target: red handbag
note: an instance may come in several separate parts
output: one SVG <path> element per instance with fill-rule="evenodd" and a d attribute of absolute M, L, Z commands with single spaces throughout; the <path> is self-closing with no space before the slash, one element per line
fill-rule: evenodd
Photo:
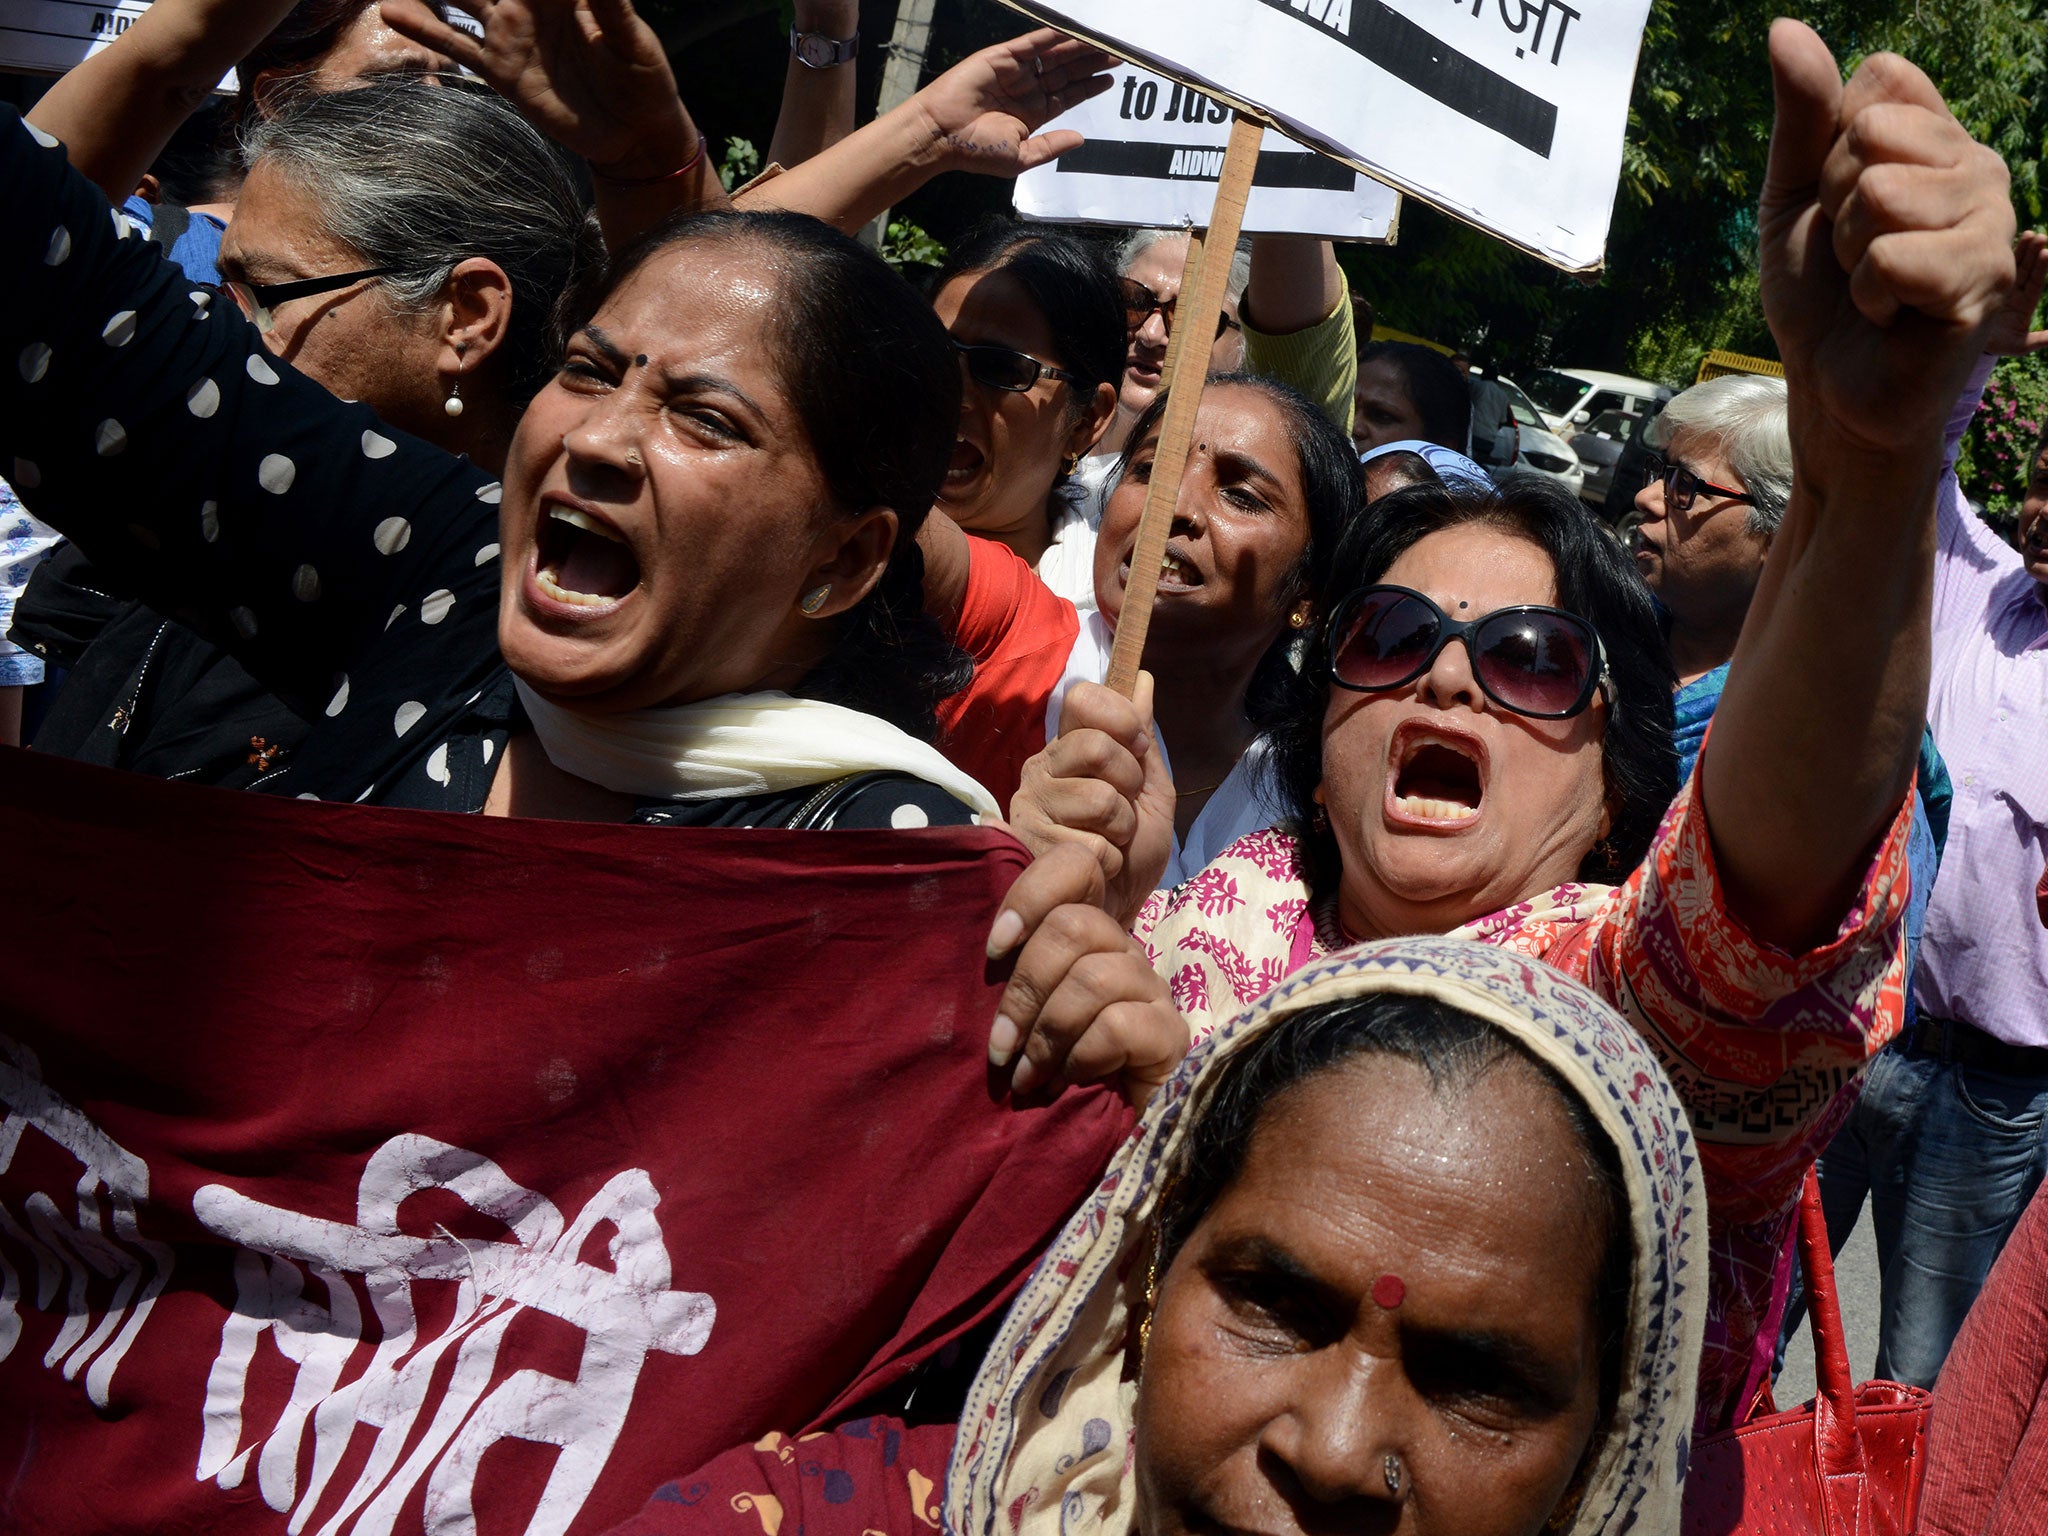
<path fill-rule="evenodd" d="M 1694 1448 L 1685 1490 L 1682 1536 L 1906 1536 L 1914 1527 L 1925 1465 L 1925 1442 L 1932 1398 L 1925 1389 L 1879 1380 L 1853 1385 L 1817 1177 L 1810 1169 L 1802 1198 L 1798 1232 L 1815 1354 L 1817 1397 L 1799 1408 L 1768 1412 L 1737 1428 L 1705 1436 Z"/>

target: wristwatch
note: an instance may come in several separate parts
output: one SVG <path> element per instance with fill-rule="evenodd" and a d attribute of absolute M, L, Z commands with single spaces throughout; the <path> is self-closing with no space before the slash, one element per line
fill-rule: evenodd
<path fill-rule="evenodd" d="M 858 32 L 846 39 L 834 39 L 819 33 L 801 32 L 791 27 L 790 44 L 793 55 L 802 65 L 815 70 L 824 70 L 840 66 L 853 60 L 857 52 L 859 37 Z"/>

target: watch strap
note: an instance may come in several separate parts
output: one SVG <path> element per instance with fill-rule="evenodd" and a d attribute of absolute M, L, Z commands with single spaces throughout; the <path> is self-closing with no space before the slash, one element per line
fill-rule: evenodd
<path fill-rule="evenodd" d="M 792 25 L 790 36 L 790 47 L 797 60 L 809 68 L 824 70 L 850 62 L 857 54 L 859 39 L 858 30 L 851 38 L 835 39 L 821 33 L 799 31 Z"/>

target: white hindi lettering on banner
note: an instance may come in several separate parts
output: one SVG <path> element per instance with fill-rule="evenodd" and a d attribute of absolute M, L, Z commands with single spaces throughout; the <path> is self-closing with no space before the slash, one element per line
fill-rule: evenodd
<path fill-rule="evenodd" d="M 206 1229 L 234 1246 L 235 1307 L 226 1315 L 203 1394 L 197 1479 L 235 1490 L 255 1471 L 256 1489 L 290 1536 L 388 1536 L 412 1496 L 424 1492 L 425 1531 L 440 1536 L 473 1534 L 477 1468 L 491 1445 L 513 1439 L 560 1448 L 523 1529 L 527 1536 L 562 1536 L 582 1509 L 620 1436 L 647 1358 L 699 1354 L 710 1338 L 717 1312 L 711 1296 L 672 1289 L 671 1261 L 655 1213 L 660 1198 L 644 1170 L 617 1173 L 571 1218 L 485 1157 L 421 1135 L 399 1135 L 376 1150 L 362 1173 L 353 1225 L 268 1205 L 219 1184 L 199 1189 L 192 1210 Z M 84 1383 L 91 1402 L 107 1408 L 110 1384 L 172 1274 L 173 1251 L 138 1235 L 137 1213 L 148 1201 L 148 1168 L 45 1085 L 32 1052 L 0 1035 L 0 1172 L 7 1171 L 27 1134 L 40 1134 L 82 1166 L 71 1215 L 41 1190 L 0 1214 L 0 1362 L 20 1344 L 27 1290 L 8 1252 L 26 1253 L 33 1268 L 33 1311 L 63 1318 L 42 1363 Z M 499 1351 L 512 1324 L 524 1313 L 542 1313 L 582 1331 L 581 1361 L 574 1377 L 504 1367 Z M 399 1228 L 399 1207 L 422 1191 L 443 1191 L 508 1229 L 512 1241 L 412 1236 Z M 264 1340 L 292 1370 L 289 1399 L 268 1423 L 251 1421 L 247 1387 Z M 424 1328 L 413 1288 L 435 1281 L 454 1285 L 454 1306 Z M 367 1460 L 345 1488 L 333 1480 L 359 1427 L 375 1431 Z M 582 1248 L 608 1225 L 610 1269 L 585 1262 Z"/>
<path fill-rule="evenodd" d="M 1043 221 L 1160 227 L 1207 223 L 1233 114 L 1227 106 L 1172 80 L 1127 65 L 1115 70 L 1113 88 L 1054 120 L 1050 127 L 1077 130 L 1087 141 L 1052 164 L 1026 173 L 1016 183 L 1016 208 L 1023 217 Z M 1386 242 L 1394 238 L 1400 196 L 1386 185 L 1269 130 L 1262 148 L 1244 223 L 1245 232 L 1318 235 L 1340 240 Z"/>
<path fill-rule="evenodd" d="M 86 1396 L 99 1408 L 108 1407 L 111 1381 L 170 1278 L 174 1256 L 166 1246 L 139 1237 L 136 1212 L 149 1198 L 148 1168 L 43 1084 L 35 1053 L 7 1036 L 0 1037 L 0 1173 L 7 1171 L 30 1131 L 48 1140 L 80 1165 L 82 1172 L 65 1195 L 76 1203 L 68 1217 L 48 1192 L 36 1191 L 17 1213 L 0 1204 L 0 1235 L 28 1253 L 34 1265 L 34 1309 L 47 1314 L 61 1305 L 64 1320 L 41 1362 L 73 1381 L 84 1371 Z M 22 1279 L 0 1247 L 0 1362 L 11 1354 L 21 1338 Z"/>
<path fill-rule="evenodd" d="M 256 1457 L 259 1491 L 271 1508 L 290 1512 L 293 1536 L 322 1508 L 328 1482 L 358 1424 L 377 1430 L 368 1462 L 318 1530 L 387 1536 L 410 1496 L 424 1485 L 428 1532 L 473 1532 L 473 1481 L 485 1450 L 508 1437 L 562 1448 L 525 1530 L 527 1536 L 560 1536 L 579 1513 L 622 1430 L 644 1362 L 650 1353 L 696 1355 L 709 1339 L 716 1309 L 709 1295 L 672 1291 L 669 1257 L 653 1211 L 659 1200 L 645 1172 L 630 1169 L 609 1181 L 570 1223 L 546 1198 L 515 1183 L 491 1160 L 423 1136 L 400 1136 L 377 1150 L 361 1178 L 357 1226 L 341 1224 L 262 1204 L 218 1185 L 199 1190 L 194 1212 L 208 1229 L 244 1247 L 236 1262 L 238 1297 L 207 1385 L 199 1477 L 237 1488 Z M 522 1369 L 493 1384 L 503 1335 L 524 1308 L 544 1312 L 585 1331 L 581 1369 L 573 1380 Z M 510 1243 L 407 1236 L 396 1223 L 402 1201 L 425 1189 L 443 1189 L 513 1230 Z M 255 1347 L 266 1332 L 299 1372 L 288 1408 L 260 1440 L 244 1434 L 244 1396 Z M 437 1333 L 422 1339 L 411 1288 L 424 1280 L 457 1282 L 455 1313 Z M 343 1368 L 365 1347 L 361 1310 L 348 1276 L 359 1277 L 377 1316 L 379 1339 L 366 1369 L 338 1387 Z M 582 1262 L 580 1249 L 602 1223 L 614 1224 L 610 1271 Z M 315 1439 L 312 1473 L 302 1491 L 298 1484 L 301 1442 L 310 1417 Z M 320 1280 L 327 1304 L 308 1300 L 305 1276 Z M 453 1374 L 437 1391 L 434 1377 L 452 1350 Z M 405 1450 L 422 1420 L 427 1432 Z"/>
<path fill-rule="evenodd" d="M 1650 0 L 1198 0 L 1137 4 L 1125 0 L 1005 0 L 1036 19 L 1092 39 L 1150 68 L 1245 108 L 1284 132 L 1569 270 L 1590 270 L 1601 263 L 1619 177 L 1629 98 Z"/>

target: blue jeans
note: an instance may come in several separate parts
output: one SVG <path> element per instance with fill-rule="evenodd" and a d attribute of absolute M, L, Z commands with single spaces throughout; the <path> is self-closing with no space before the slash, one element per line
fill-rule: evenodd
<path fill-rule="evenodd" d="M 1818 1162 L 1831 1249 L 1838 1253 L 1853 1229 L 1868 1193 L 1873 1213 L 1881 1287 L 1880 1339 L 1875 1376 L 1930 1388 L 1997 1255 L 2048 1171 L 2048 1078 L 2009 1077 L 1889 1048 L 1876 1057 L 1854 1114 Z M 1802 1324 L 1804 1288 L 1795 1282 L 1779 1346 Z"/>

